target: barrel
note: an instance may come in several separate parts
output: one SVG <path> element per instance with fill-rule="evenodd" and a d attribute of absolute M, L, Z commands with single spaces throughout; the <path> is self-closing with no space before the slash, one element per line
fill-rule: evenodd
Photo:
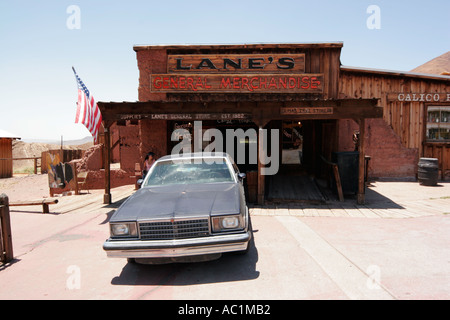
<path fill-rule="evenodd" d="M 438 177 L 438 159 L 436 158 L 421 158 L 419 159 L 418 168 L 418 179 L 420 184 L 423 185 L 428 186 L 432 186 L 437 185 Z"/>

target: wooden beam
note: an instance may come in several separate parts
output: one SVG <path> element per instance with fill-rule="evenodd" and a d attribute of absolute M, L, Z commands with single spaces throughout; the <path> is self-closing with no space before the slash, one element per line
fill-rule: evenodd
<path fill-rule="evenodd" d="M 105 122 L 104 129 L 105 144 L 104 145 L 105 165 L 104 163 L 105 169 L 105 188 L 104 199 L 103 203 L 106 204 L 111 204 L 112 201 L 111 196 L 111 179 L 110 175 L 111 153 L 111 139 L 110 128 L 112 123 L 110 122 Z"/>
<path fill-rule="evenodd" d="M 43 213 L 49 213 L 49 204 L 56 204 L 58 203 L 58 199 L 48 198 L 44 199 L 35 200 L 25 201 L 19 201 L 11 202 L 10 201 L 9 206 L 27 206 L 38 205 L 42 205 L 43 209 Z"/>
<path fill-rule="evenodd" d="M 205 106 L 205 102 L 184 102 L 182 109 L 179 102 L 152 101 L 144 102 L 125 102 L 121 103 L 109 102 L 98 102 L 104 121 L 152 119 L 167 120 L 176 120 L 180 119 L 189 120 L 252 119 L 265 122 L 271 120 L 311 119 L 309 120 L 339 119 L 382 118 L 384 108 L 377 106 L 378 99 L 343 99 L 339 100 L 304 100 L 285 102 L 275 100 L 257 101 L 249 100 L 245 103 L 216 100 L 209 102 Z M 208 96 L 216 96 L 212 94 Z"/>
<path fill-rule="evenodd" d="M 0 240 L 4 242 L 0 245 L 1 251 L 0 250 L 0 255 L 3 261 L 3 262 L 7 263 L 13 260 L 14 256 L 13 251 L 12 237 L 10 219 L 9 204 L 9 200 L 7 194 L 1 194 L 0 197 L 0 229 L 2 236 Z"/>
<path fill-rule="evenodd" d="M 364 176 L 365 170 L 365 142 L 364 144 L 365 136 L 365 120 L 366 119 L 363 118 L 359 119 L 359 128 L 360 132 L 359 139 L 359 171 L 358 184 L 357 203 L 360 204 L 364 204 L 365 202 L 365 181 Z"/>
<path fill-rule="evenodd" d="M 260 205 L 264 205 L 265 181 L 265 177 L 266 176 L 262 175 L 262 170 L 264 166 L 261 157 L 264 157 L 265 153 L 263 150 L 264 142 L 263 128 L 260 125 L 258 132 L 258 176 L 257 197 L 257 203 Z"/>
<path fill-rule="evenodd" d="M 235 52 L 243 50 L 255 50 L 260 51 L 263 49 L 267 50 L 272 49 L 286 49 L 290 50 L 297 49 L 311 49 L 334 48 L 339 49 L 343 47 L 343 42 L 335 42 L 323 43 L 319 42 L 317 43 L 286 43 L 278 44 L 266 43 L 232 44 L 199 44 L 195 45 L 191 44 L 183 44 L 161 45 L 137 45 L 133 46 L 133 50 L 136 52 L 144 50 L 156 50 L 160 49 L 173 50 L 203 50 L 201 51 L 210 50 L 225 50 L 229 51 L 233 50 Z"/>

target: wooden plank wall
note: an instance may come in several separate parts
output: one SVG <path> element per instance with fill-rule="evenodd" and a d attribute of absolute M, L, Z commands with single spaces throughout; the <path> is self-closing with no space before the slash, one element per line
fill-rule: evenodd
<path fill-rule="evenodd" d="M 448 180 L 450 177 L 450 143 L 424 143 L 424 152 L 423 157 L 430 158 L 438 158 L 439 177 L 443 180 Z"/>
<path fill-rule="evenodd" d="M 430 79 L 404 77 L 398 76 L 392 76 L 381 74 L 360 73 L 351 71 L 341 71 L 339 94 L 340 98 L 381 98 L 380 103 L 383 108 L 383 117 L 387 124 L 392 127 L 395 132 L 400 138 L 403 146 L 407 148 L 417 148 L 421 157 L 424 153 L 423 146 L 423 141 L 425 137 L 426 116 L 425 115 L 425 102 L 403 102 L 392 100 L 388 100 L 388 94 L 409 93 L 441 93 L 450 92 L 450 87 L 449 82 Z"/>
<path fill-rule="evenodd" d="M 309 49 L 305 50 L 306 56 L 305 63 L 306 61 L 305 70 L 306 73 L 324 73 L 324 82 L 323 99 L 338 98 L 339 90 L 338 92 L 338 87 L 340 75 L 339 69 L 340 63 L 340 49 L 332 49 L 325 48 L 321 49 Z"/>
<path fill-rule="evenodd" d="M 0 138 L 0 158 L 5 158 L 12 159 L 12 139 L 8 138 Z M 0 178 L 7 178 L 12 177 L 13 173 L 13 165 L 12 160 L 0 160 Z"/>

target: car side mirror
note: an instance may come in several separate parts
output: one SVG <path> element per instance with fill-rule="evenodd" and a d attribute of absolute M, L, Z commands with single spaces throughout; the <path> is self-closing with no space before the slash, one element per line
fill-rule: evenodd
<path fill-rule="evenodd" d="M 238 176 L 239 179 L 242 180 L 245 178 L 246 178 L 246 174 L 244 173 L 239 173 Z"/>
<path fill-rule="evenodd" d="M 137 185 L 141 186 L 144 181 L 143 179 L 138 179 L 136 183 L 137 183 Z"/>

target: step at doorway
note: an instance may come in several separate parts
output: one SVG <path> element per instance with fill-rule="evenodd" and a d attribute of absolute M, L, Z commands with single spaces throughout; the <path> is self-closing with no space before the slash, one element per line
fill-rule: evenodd
<path fill-rule="evenodd" d="M 267 200 L 271 202 L 292 202 L 321 203 L 325 203 L 326 199 L 318 186 L 314 178 L 308 175 L 274 175 L 268 177 L 267 186 L 268 187 Z"/>

